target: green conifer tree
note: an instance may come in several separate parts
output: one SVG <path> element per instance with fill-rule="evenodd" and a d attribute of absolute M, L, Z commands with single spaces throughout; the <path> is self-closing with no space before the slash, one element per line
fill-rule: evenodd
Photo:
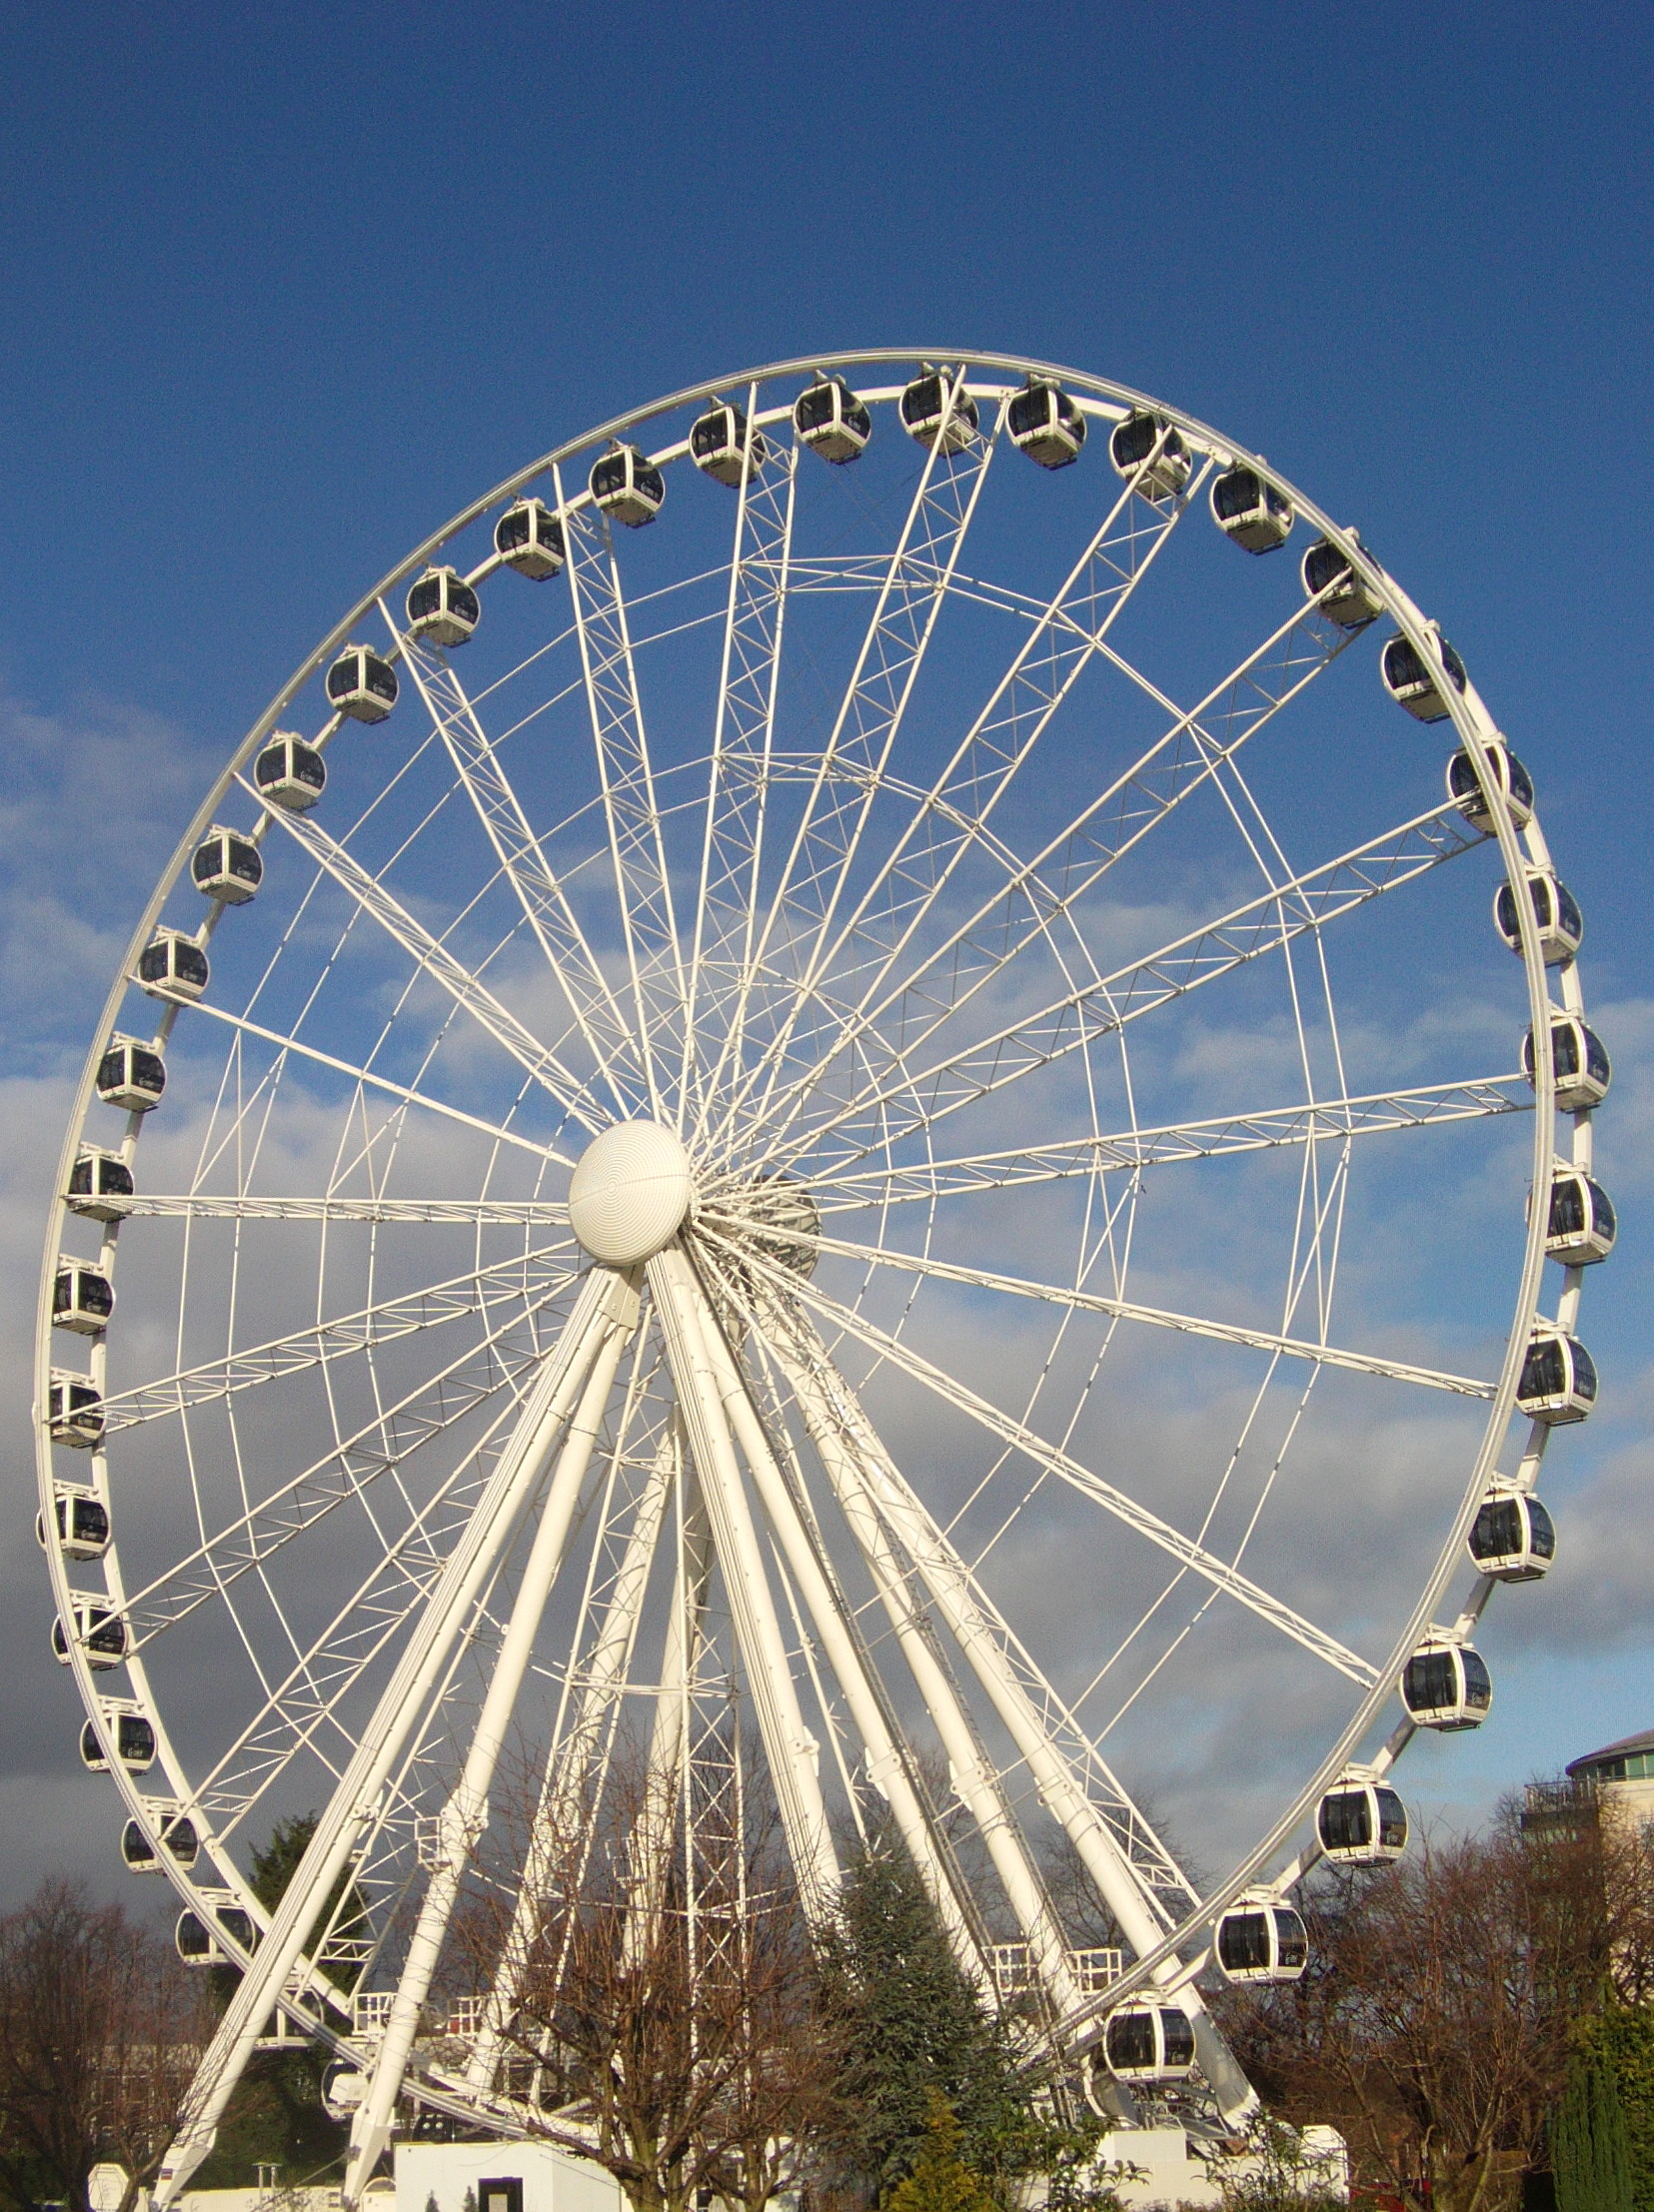
<path fill-rule="evenodd" d="M 1572 2063 L 1552 2131 L 1552 2162 L 1559 2212 L 1633 2212 L 1629 2143 L 1612 2067 L 1597 2050 L 1587 2048 Z"/>
<path fill-rule="evenodd" d="M 979 2175 L 964 2161 L 959 2123 L 947 2101 L 937 2091 L 930 2092 L 924 2135 L 918 2145 L 910 2173 L 892 2189 L 885 2200 L 886 2212 L 999 2212 L 994 2197 Z"/>
<path fill-rule="evenodd" d="M 1588 2047 L 1611 2068 L 1627 2137 L 1632 2202 L 1636 2212 L 1654 2212 L 1654 2005 L 1608 2002 L 1590 2025 Z"/>

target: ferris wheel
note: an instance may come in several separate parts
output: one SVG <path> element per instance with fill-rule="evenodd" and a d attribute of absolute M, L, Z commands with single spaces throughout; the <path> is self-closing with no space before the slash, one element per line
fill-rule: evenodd
<path fill-rule="evenodd" d="M 1542 840 L 1533 787 L 1452 647 L 1360 542 L 1256 457 L 1177 410 L 1096 378 L 1002 355 L 860 353 L 751 370 L 632 412 L 534 462 L 429 538 L 329 633 L 229 757 L 143 914 L 80 1083 L 46 1247 L 37 1359 L 41 1527 L 58 1612 L 53 1642 L 86 1703 L 81 1755 L 120 1791 L 110 1846 L 178 1890 L 183 1954 L 241 1972 L 159 2190 L 168 2205 L 197 2166 L 250 2054 L 274 2035 L 330 2043 L 351 2086 L 350 2201 L 372 2175 L 404 2097 L 511 2132 L 532 2124 L 504 2055 L 545 1902 L 547 1826 L 602 1781 L 623 1727 L 672 1787 L 735 1702 L 760 1741 L 800 1899 L 828 1919 L 855 1834 L 899 1835 L 983 1992 L 1024 1998 L 1124 2118 L 1178 2095 L 1232 2126 L 1254 2099 L 1208 2012 L 1200 1978 L 1291 1979 L 1305 1959 L 1291 1888 L 1313 1859 L 1381 1860 L 1406 1842 L 1392 1766 L 1414 1729 L 1475 1726 L 1492 1693 L 1472 1633 L 1496 1584 L 1542 1577 L 1555 1537 L 1535 1487 L 1550 1431 L 1590 1412 L 1597 1377 L 1575 1328 L 1584 1269 L 1612 1248 L 1614 1212 L 1591 1173 L 1591 1115 L 1610 1083 L 1575 963 L 1583 924 Z M 488 1985 L 441 2012 L 451 1927 L 509 1758 L 539 1778 L 523 1847 L 489 1863 L 513 1916 Z M 274 1911 L 251 1888 L 250 1853 L 277 1819 L 315 1809 L 313 1840 Z M 1081 1865 L 1119 1940 L 1085 1948 L 1051 1892 L 1053 1852 Z M 696 1792 L 680 1789 L 674 1848 L 693 1864 Z"/>

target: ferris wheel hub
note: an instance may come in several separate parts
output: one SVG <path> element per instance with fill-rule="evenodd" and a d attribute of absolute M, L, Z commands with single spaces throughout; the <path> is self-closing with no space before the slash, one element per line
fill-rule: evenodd
<path fill-rule="evenodd" d="M 578 1162 L 571 1180 L 569 1202 L 570 1223 L 579 1242 L 593 1259 L 615 1266 L 630 1267 L 648 1260 L 669 1242 L 691 1212 L 695 1183 L 687 1148 L 675 1131 L 651 1119 L 618 1124 L 595 1137 Z"/>

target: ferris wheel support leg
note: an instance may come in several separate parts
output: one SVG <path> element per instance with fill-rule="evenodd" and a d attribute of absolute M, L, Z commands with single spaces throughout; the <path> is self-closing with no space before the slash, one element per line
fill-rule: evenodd
<path fill-rule="evenodd" d="M 807 1913 L 818 1924 L 832 1911 L 841 1879 L 817 1768 L 819 1748 L 804 1722 L 780 1625 L 706 1337 L 706 1327 L 717 1325 L 705 1308 L 705 1294 L 683 1250 L 675 1242 L 648 1262 L 648 1281 L 657 1306 L 741 1646 L 747 1663 L 789 1847 Z"/>
<path fill-rule="evenodd" d="M 440 1678 L 449 1654 L 489 1577 L 606 1340 L 618 1331 L 630 1337 L 639 1309 L 637 1290 L 628 1278 L 602 1268 L 592 1270 L 563 1331 L 524 1402 L 523 1413 L 463 1533 L 440 1573 L 387 1686 L 280 1902 L 270 1928 L 241 1979 L 192 2083 L 182 2124 L 160 2168 L 154 2199 L 156 2212 L 167 2212 L 213 2145 L 220 2120 L 271 2013 L 283 2000 L 317 1917 L 377 1810 L 381 1793 L 413 1726 Z"/>
<path fill-rule="evenodd" d="M 483 2023 L 467 2068 L 467 2084 L 482 2091 L 490 2088 L 538 1933 L 546 1892 L 585 1799 L 593 1769 L 598 1763 L 606 1718 L 612 1710 L 632 1649 L 666 1508 L 676 1479 L 676 1439 L 670 1432 L 657 1452 L 644 1495 L 638 1504 L 572 1723 L 549 1761 L 540 1796 L 512 1922 L 489 1995 Z"/>
<path fill-rule="evenodd" d="M 1137 1874 L 1056 1744 L 1027 1690 L 1009 1666 L 963 1562 L 899 1475 L 873 1429 L 817 1340 L 810 1365 L 832 1380 L 835 1422 L 841 1424 L 878 1512 L 901 1539 L 942 1619 L 1007 1730 L 1049 1809 L 1065 1830 L 1130 1945 L 1140 1956 L 1157 1946 L 1165 1930 L 1144 1896 Z M 1178 1994 L 1192 2021 L 1202 2071 L 1225 2118 L 1239 2124 L 1256 2111 L 1258 2100 L 1191 1982 L 1181 1984 Z M 1154 1972 L 1156 1984 L 1180 1981 L 1179 1961 L 1168 1957 Z"/>
<path fill-rule="evenodd" d="M 851 1534 L 869 1570 L 883 1608 L 951 1765 L 954 1784 L 978 1828 L 1036 1966 L 1039 1982 L 1060 2019 L 1080 2001 L 1063 1931 L 1001 1783 L 918 1617 L 905 1572 L 874 1509 L 859 1467 L 838 1424 L 806 1367 L 776 1350 Z"/>
<path fill-rule="evenodd" d="M 488 1796 L 508 1735 L 549 1597 L 564 1557 L 572 1522 L 630 1331 L 615 1329 L 607 1333 L 594 1359 L 555 1468 L 462 1774 L 439 1820 L 439 1859 L 425 1894 L 366 2093 L 353 2119 L 342 2190 L 344 2205 L 354 2206 L 388 2142 L 397 2099 L 459 1891 L 477 1841 L 488 1822 Z"/>
<path fill-rule="evenodd" d="M 705 1339 L 732 1430 L 751 1471 L 764 1511 L 812 1618 L 827 1659 L 840 1686 L 866 1754 L 868 1776 L 883 1795 L 939 1913 L 958 1961 L 972 1980 L 989 1984 L 988 1969 L 909 1774 L 907 1750 L 874 1685 L 864 1656 L 851 1628 L 846 1601 L 826 1570 L 802 1518 L 718 1317 L 704 1304 L 702 1314 Z"/>

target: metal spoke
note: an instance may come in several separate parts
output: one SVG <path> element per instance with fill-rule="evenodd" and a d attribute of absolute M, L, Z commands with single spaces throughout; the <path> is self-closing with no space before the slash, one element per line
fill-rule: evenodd
<path fill-rule="evenodd" d="M 568 1209 L 564 1201 L 487 1199 L 477 1200 L 299 1197 L 243 1193 L 143 1193 L 125 1203 L 125 1218 L 158 1218 L 315 1221 L 346 1223 L 529 1227 L 535 1229 L 566 1226 Z"/>

